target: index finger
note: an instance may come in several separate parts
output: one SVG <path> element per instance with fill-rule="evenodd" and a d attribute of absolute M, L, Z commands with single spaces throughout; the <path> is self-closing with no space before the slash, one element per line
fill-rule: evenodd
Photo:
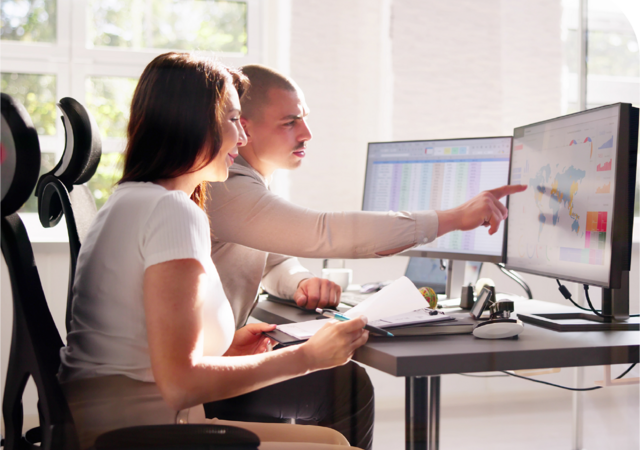
<path fill-rule="evenodd" d="M 359 316 L 359 317 L 346 321 L 341 322 L 337 325 L 345 332 L 352 332 L 363 328 L 367 324 L 367 320 L 365 316 Z"/>
<path fill-rule="evenodd" d="M 517 184 L 519 185 L 506 185 L 487 191 L 492 194 L 498 199 L 499 199 L 505 196 L 521 192 L 527 189 L 528 185 Z"/>

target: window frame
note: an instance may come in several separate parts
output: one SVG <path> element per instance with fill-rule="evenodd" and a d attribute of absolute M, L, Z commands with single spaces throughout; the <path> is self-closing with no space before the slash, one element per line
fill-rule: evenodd
<path fill-rule="evenodd" d="M 56 39 L 55 43 L 0 41 L 0 52 L 2 56 L 2 72 L 56 75 L 56 98 L 71 97 L 85 105 L 85 89 L 87 77 L 95 76 L 139 78 L 146 65 L 155 57 L 172 49 L 151 49 L 135 50 L 115 48 L 86 48 L 86 16 L 87 0 L 57 0 L 56 27 Z M 248 64 L 261 62 L 263 50 L 261 43 L 263 8 L 261 0 L 225 0 L 247 4 L 247 54 L 233 53 L 196 52 L 203 55 L 214 56 L 225 64 L 236 67 Z M 64 131 L 61 121 L 56 121 L 56 136 L 39 136 L 42 152 L 62 153 L 64 146 Z M 121 138 L 105 138 L 103 140 L 103 152 L 122 151 L 125 140 Z"/>
<path fill-rule="evenodd" d="M 64 97 L 71 97 L 85 105 L 86 77 L 129 77 L 138 78 L 148 63 L 155 57 L 173 49 L 151 49 L 135 50 L 115 48 L 86 48 L 86 16 L 87 0 L 57 0 L 56 23 L 56 42 L 50 43 L 0 40 L 0 53 L 2 57 L 1 72 L 6 73 L 18 73 L 52 75 L 56 75 L 56 101 Z M 267 8 L 261 0 L 226 0 L 226 1 L 247 3 L 247 54 L 235 53 L 195 52 L 207 56 L 214 56 L 224 64 L 235 67 L 263 62 L 265 49 L 262 44 L 264 27 L 263 21 Z M 39 225 L 36 213 L 21 213 L 33 242 L 64 242 L 68 240 L 64 226 L 59 226 L 46 230 Z M 61 157 L 65 143 L 64 128 L 61 120 L 56 120 L 56 136 L 38 135 L 42 153 L 54 153 L 57 160 Z M 102 153 L 123 152 L 126 142 L 126 138 L 114 138 L 102 137 Z"/>

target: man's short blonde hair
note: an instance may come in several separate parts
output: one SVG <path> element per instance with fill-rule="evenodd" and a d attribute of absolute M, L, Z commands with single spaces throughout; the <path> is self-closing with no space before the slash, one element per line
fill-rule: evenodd
<path fill-rule="evenodd" d="M 294 81 L 282 74 L 270 68 L 260 65 L 248 65 L 241 68 L 242 73 L 249 79 L 250 85 L 248 89 L 241 98 L 242 115 L 249 120 L 260 120 L 262 110 L 269 100 L 268 93 L 273 88 L 281 89 L 289 91 L 298 91 L 299 88 Z"/>

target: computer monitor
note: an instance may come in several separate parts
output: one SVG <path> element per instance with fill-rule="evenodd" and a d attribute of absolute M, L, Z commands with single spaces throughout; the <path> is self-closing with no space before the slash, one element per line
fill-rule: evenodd
<path fill-rule="evenodd" d="M 425 287 L 426 286 L 430 287 L 438 294 L 445 294 L 447 277 L 446 276 L 446 271 L 441 269 L 440 260 L 436 259 L 415 257 L 411 257 L 404 275 L 411 280 L 417 288 Z"/>
<path fill-rule="evenodd" d="M 478 138 L 369 143 L 363 203 L 363 211 L 404 211 L 443 210 L 455 207 L 467 201 L 482 191 L 499 187 L 508 183 L 509 161 L 512 138 L 507 137 Z M 503 238 L 504 228 L 501 224 L 499 231 L 493 235 L 489 235 L 486 228 L 463 232 L 455 231 L 443 236 L 428 244 L 416 247 L 403 254 L 410 256 L 485 262 L 503 262 Z"/>
<path fill-rule="evenodd" d="M 604 288 L 603 293 L 603 314 L 623 319 L 628 316 L 628 276 L 630 268 L 638 139 L 638 109 L 628 104 L 619 103 L 520 127 L 515 129 L 510 171 L 510 184 L 529 184 L 529 189 L 523 193 L 509 197 L 506 246 L 506 266 L 510 269 Z"/>

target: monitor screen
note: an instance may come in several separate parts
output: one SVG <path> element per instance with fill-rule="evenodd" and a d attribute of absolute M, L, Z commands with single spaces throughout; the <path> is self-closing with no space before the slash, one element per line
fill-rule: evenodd
<path fill-rule="evenodd" d="M 438 294 L 444 294 L 446 287 L 446 270 L 442 270 L 440 264 L 440 260 L 436 259 L 415 257 L 411 257 L 404 275 L 411 280 L 417 288 L 425 287 L 426 286 L 430 287 Z"/>
<path fill-rule="evenodd" d="M 483 191 L 504 185 L 508 183 L 509 160 L 512 138 L 507 137 L 369 143 L 363 205 L 363 211 L 403 211 L 444 210 L 458 206 Z M 497 262 L 502 261 L 504 228 L 502 224 L 496 234 L 490 235 L 485 227 L 466 232 L 456 231 L 447 234 L 428 244 L 415 247 L 409 252 L 411 256 Z"/>
<path fill-rule="evenodd" d="M 521 127 L 515 129 L 510 174 L 510 184 L 528 184 L 527 191 L 510 197 L 506 249 L 507 267 L 531 273 L 609 288 L 619 284 L 619 273 L 622 263 L 628 256 L 631 239 L 630 225 L 632 216 L 633 186 L 630 181 L 635 185 L 635 159 L 629 152 L 629 104 L 622 117 L 623 104 L 616 104 Z"/>

